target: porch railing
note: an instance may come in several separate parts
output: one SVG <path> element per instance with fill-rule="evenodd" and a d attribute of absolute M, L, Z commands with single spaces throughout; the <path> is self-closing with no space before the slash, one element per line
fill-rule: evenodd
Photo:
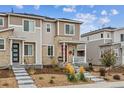
<path fill-rule="evenodd" d="M 81 57 L 75 56 L 73 58 L 73 64 L 77 63 L 82 64 L 80 63 L 85 63 L 85 57 Z"/>

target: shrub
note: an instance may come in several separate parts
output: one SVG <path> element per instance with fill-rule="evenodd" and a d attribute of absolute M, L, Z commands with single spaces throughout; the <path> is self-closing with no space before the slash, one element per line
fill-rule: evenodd
<path fill-rule="evenodd" d="M 104 68 L 100 68 L 99 73 L 100 71 L 100 76 L 105 76 L 106 72 Z"/>
<path fill-rule="evenodd" d="M 39 77 L 40 81 L 41 80 L 45 79 L 43 77 Z"/>
<path fill-rule="evenodd" d="M 54 67 L 54 71 L 58 72 L 58 71 L 62 70 L 58 67 Z"/>
<path fill-rule="evenodd" d="M 102 53 L 101 62 L 102 64 L 107 67 L 113 66 L 116 62 L 116 58 L 115 53 L 111 50 L 107 50 L 109 51 L 105 51 L 103 55 Z"/>
<path fill-rule="evenodd" d="M 83 67 L 84 66 L 81 66 L 79 72 L 79 79 L 83 81 L 86 81 L 84 74 L 85 70 Z"/>
<path fill-rule="evenodd" d="M 105 77 L 104 80 L 109 81 L 109 78 Z"/>
<path fill-rule="evenodd" d="M 50 79 L 49 83 L 52 84 L 54 84 L 54 80 L 52 79 Z"/>
<path fill-rule="evenodd" d="M 3 86 L 8 86 L 9 84 L 8 83 L 4 83 Z"/>
<path fill-rule="evenodd" d="M 73 82 L 77 81 L 77 78 L 75 74 L 75 70 L 73 66 L 72 65 L 68 63 L 65 68 L 67 75 L 68 80 L 72 82 L 73 80 Z"/>
<path fill-rule="evenodd" d="M 118 80 L 120 80 L 120 75 L 115 75 L 114 74 L 113 79 Z"/>
<path fill-rule="evenodd" d="M 31 74 L 32 75 L 36 73 L 36 72 L 35 68 L 31 67 L 30 67 L 28 71 L 30 75 Z"/>
<path fill-rule="evenodd" d="M 56 77 L 55 76 L 51 76 L 51 79 L 55 79 Z"/>

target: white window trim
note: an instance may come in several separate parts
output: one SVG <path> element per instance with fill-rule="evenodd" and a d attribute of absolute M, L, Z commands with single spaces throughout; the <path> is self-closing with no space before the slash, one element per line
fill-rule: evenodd
<path fill-rule="evenodd" d="M 30 56 L 34 56 L 33 51 L 33 44 L 24 44 L 24 56 L 27 56 L 25 57 Z M 32 47 L 32 55 L 25 55 L 25 45 L 31 45 Z"/>
<path fill-rule="evenodd" d="M 0 18 L 1 19 L 3 20 L 3 25 L 0 25 L 0 27 L 4 27 L 4 19 L 5 18 L 1 17 Z"/>
<path fill-rule="evenodd" d="M 54 58 L 54 45 L 47 45 L 47 55 L 48 57 L 52 57 L 53 56 Z M 53 55 L 51 56 L 52 55 L 48 55 L 48 46 L 53 46 Z"/>
<path fill-rule="evenodd" d="M 46 32 L 50 33 L 48 32 L 47 29 L 47 25 L 50 25 L 50 31 L 51 33 L 51 23 L 46 23 Z"/>
<path fill-rule="evenodd" d="M 64 26 L 64 35 L 70 36 L 74 36 L 75 34 L 75 24 L 73 24 L 65 23 Z M 74 27 L 74 31 L 73 34 L 66 34 L 66 25 L 72 25 Z"/>
<path fill-rule="evenodd" d="M 5 51 L 6 49 L 6 39 L 4 38 L 0 38 L 1 39 L 5 40 L 4 41 L 4 49 L 0 49 L 0 51 Z"/>
<path fill-rule="evenodd" d="M 114 48 L 114 53 L 117 53 L 117 55 L 115 54 L 116 57 L 120 57 L 119 53 L 119 49 L 117 47 L 115 50 Z"/>
<path fill-rule="evenodd" d="M 22 24 L 23 30 L 21 31 L 29 33 L 34 33 L 36 28 L 36 21 L 35 20 L 27 19 L 22 19 Z M 24 21 L 33 21 L 34 23 L 34 31 L 29 31 L 31 30 L 27 31 L 24 31 Z"/>

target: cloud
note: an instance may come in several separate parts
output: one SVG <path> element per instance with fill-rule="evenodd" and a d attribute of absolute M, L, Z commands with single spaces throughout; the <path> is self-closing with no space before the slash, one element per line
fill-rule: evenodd
<path fill-rule="evenodd" d="M 87 24 L 91 23 L 97 19 L 98 18 L 94 15 L 89 13 L 84 14 L 86 13 L 77 13 L 76 16 L 76 20 L 78 20 L 84 22 L 86 24 Z"/>
<path fill-rule="evenodd" d="M 98 11 L 94 10 L 93 10 L 92 14 L 93 12 L 94 14 Z"/>
<path fill-rule="evenodd" d="M 66 12 L 76 12 L 76 6 L 67 6 L 63 8 L 63 11 Z"/>
<path fill-rule="evenodd" d="M 41 5 L 34 5 L 34 9 L 39 10 L 40 6 Z"/>
<path fill-rule="evenodd" d="M 98 23 L 101 23 L 99 24 L 104 25 L 110 22 L 111 20 L 107 17 L 101 17 L 103 18 L 99 18 Z"/>
<path fill-rule="evenodd" d="M 104 16 L 108 15 L 107 11 L 106 10 L 102 10 L 101 13 L 101 15 L 105 15 Z"/>
<path fill-rule="evenodd" d="M 94 20 L 95 22 L 97 18 L 96 15 L 95 15 L 88 13 L 77 13 L 76 16 L 75 20 L 82 21 L 83 23 L 81 26 L 81 34 L 85 32 L 88 32 L 92 30 L 92 31 L 96 29 L 95 25 L 94 24 Z"/>
<path fill-rule="evenodd" d="M 16 5 L 17 8 L 22 9 L 23 9 L 23 5 Z"/>
<path fill-rule="evenodd" d="M 111 12 L 112 15 L 116 15 L 120 13 L 115 9 L 112 9 Z"/>

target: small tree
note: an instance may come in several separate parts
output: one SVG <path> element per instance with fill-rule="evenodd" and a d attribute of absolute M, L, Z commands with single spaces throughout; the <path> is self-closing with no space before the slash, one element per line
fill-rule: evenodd
<path fill-rule="evenodd" d="M 116 62 L 116 58 L 115 54 L 113 50 L 107 50 L 109 51 L 105 51 L 103 55 L 102 53 L 101 62 L 104 66 L 109 68 L 109 72 L 111 68 Z"/>

